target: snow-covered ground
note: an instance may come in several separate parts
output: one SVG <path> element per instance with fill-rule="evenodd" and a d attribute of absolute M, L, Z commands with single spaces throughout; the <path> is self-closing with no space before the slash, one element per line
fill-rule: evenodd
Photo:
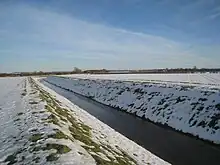
<path fill-rule="evenodd" d="M 159 83 L 163 82 L 167 83 L 167 82 L 171 83 L 184 84 L 198 85 L 213 86 L 220 87 L 220 73 L 196 73 L 194 74 L 99 74 L 80 74 L 66 75 L 62 75 L 65 77 L 69 77 L 85 79 L 102 79 L 115 80 L 134 81 L 148 81 L 159 82 Z"/>
<path fill-rule="evenodd" d="M 1 91 L 0 100 L 0 164 L 25 164 L 66 164 L 83 165 L 104 164 L 108 165 L 131 164 L 169 164 L 138 145 L 112 129 L 63 97 L 59 95 L 39 82 L 38 79 L 26 78 L 0 78 L 0 87 Z"/>
<path fill-rule="evenodd" d="M 22 78 L 0 78 L 0 85 L 1 89 L 0 94 L 0 103 L 3 103 L 4 102 L 3 98 L 4 100 L 4 97 L 10 96 L 10 92 L 14 92 L 13 91 L 18 89 L 16 89 L 24 79 Z"/>
<path fill-rule="evenodd" d="M 220 142 L 220 93 L 219 89 L 213 89 L 202 87 L 183 86 L 176 84 L 159 84 L 143 82 L 117 81 L 112 80 L 88 79 L 65 78 L 59 77 L 47 77 L 46 81 L 61 87 L 94 99 L 95 100 L 102 103 L 125 111 L 161 124 L 167 125 L 177 130 L 194 135 L 206 140 L 212 141 L 219 144 Z"/>

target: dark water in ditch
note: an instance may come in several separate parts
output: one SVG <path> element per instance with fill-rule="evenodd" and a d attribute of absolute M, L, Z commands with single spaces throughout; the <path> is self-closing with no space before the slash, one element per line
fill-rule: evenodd
<path fill-rule="evenodd" d="M 114 129 L 143 147 L 149 151 L 172 164 L 179 165 L 220 165 L 220 148 L 202 141 L 185 135 L 177 132 L 170 129 L 163 128 L 147 121 L 134 116 L 99 103 L 83 96 L 77 94 L 58 87 L 48 83 L 42 80 L 42 83 L 68 99 L 72 102 Z"/>

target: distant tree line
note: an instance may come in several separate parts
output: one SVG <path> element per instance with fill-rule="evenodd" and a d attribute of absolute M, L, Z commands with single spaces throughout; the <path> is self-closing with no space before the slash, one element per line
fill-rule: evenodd
<path fill-rule="evenodd" d="M 152 73 L 156 74 L 156 73 L 160 74 L 171 73 L 197 73 L 195 72 L 204 73 L 208 72 L 213 73 L 215 73 L 220 72 L 220 68 L 203 68 L 199 69 L 196 67 L 192 67 L 194 68 L 175 68 L 167 69 L 169 68 L 163 69 L 150 69 L 132 70 L 108 70 L 104 69 L 96 70 L 88 70 L 82 71 L 82 73 L 97 74 L 130 74 L 143 74 Z"/>
<path fill-rule="evenodd" d="M 161 73 L 159 74 L 166 73 L 198 73 L 196 72 L 201 73 L 207 73 L 205 72 L 215 73 L 220 72 L 220 68 L 203 68 L 199 69 L 195 67 L 191 68 L 175 68 L 167 69 L 169 68 L 164 69 L 160 69 L 144 70 L 133 70 L 130 72 L 135 73 Z"/>
<path fill-rule="evenodd" d="M 87 70 L 83 71 L 83 73 L 88 74 L 106 74 L 110 73 L 110 71 L 105 69 L 101 69 L 99 70 Z"/>
<path fill-rule="evenodd" d="M 56 75 L 60 75 L 73 74 L 77 74 L 82 73 L 82 70 L 76 67 L 74 67 L 73 71 L 60 71 L 46 72 L 40 71 L 36 72 L 38 71 L 32 72 L 23 72 L 7 73 L 0 73 L 0 77 L 14 77 L 18 76 L 16 77 L 25 76 L 41 76 Z"/>
<path fill-rule="evenodd" d="M 215 73 L 220 72 L 220 68 L 202 68 L 198 69 L 197 67 L 189 68 L 175 68 L 167 69 L 169 68 L 163 69 L 150 69 L 132 70 L 112 70 L 100 69 L 88 70 L 84 70 L 84 71 L 76 67 L 72 70 L 74 71 L 65 71 L 49 72 L 45 72 L 41 71 L 37 72 L 25 72 L 7 73 L 0 73 L 0 77 L 4 77 L 26 76 L 40 76 L 57 75 L 76 74 L 120 74 L 139 74 L 156 73 L 160 74 L 171 73 L 198 73 L 196 72 L 203 73 L 209 72 L 211 73 Z"/>
<path fill-rule="evenodd" d="M 68 74 L 72 74 L 75 72 L 43 72 L 39 71 L 41 72 L 28 72 L 12 73 L 0 73 L 0 77 L 14 77 L 29 76 L 41 76 L 56 75 L 63 75 Z"/>

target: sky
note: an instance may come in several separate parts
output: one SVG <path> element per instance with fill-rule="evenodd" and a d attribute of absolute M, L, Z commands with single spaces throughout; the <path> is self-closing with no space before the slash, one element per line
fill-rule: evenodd
<path fill-rule="evenodd" d="M 199 68 L 206 67 L 211 68 L 220 66 L 220 0 L 64 0 L 60 1 L 56 0 L 0 0 L 0 72 L 44 71 L 62 71 L 73 70 L 74 66 L 84 69 L 141 69 L 164 68 L 183 68 L 196 66 Z"/>

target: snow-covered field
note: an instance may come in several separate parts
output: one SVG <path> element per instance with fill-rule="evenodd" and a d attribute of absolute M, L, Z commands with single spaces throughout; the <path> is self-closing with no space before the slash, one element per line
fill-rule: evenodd
<path fill-rule="evenodd" d="M 177 84 L 164 84 L 141 82 L 120 81 L 93 79 L 83 79 L 55 77 L 47 77 L 46 81 L 66 89 L 83 95 L 92 98 L 97 101 L 102 103 L 125 111 L 129 113 L 132 113 L 140 117 L 145 118 L 157 123 L 167 125 L 177 130 L 194 135 L 206 140 L 212 141 L 219 144 L 220 142 L 220 90 L 218 89 L 203 88 L 195 86 L 184 86 Z"/>
<path fill-rule="evenodd" d="M 85 79 L 102 79 L 115 80 L 134 81 L 146 81 L 157 82 L 162 83 L 160 82 L 170 83 L 187 84 L 196 85 L 215 86 L 219 87 L 220 85 L 220 73 L 197 73 L 193 74 L 99 74 L 80 74 L 66 75 L 62 75 L 65 77 L 69 77 Z"/>
<path fill-rule="evenodd" d="M 83 165 L 104 164 L 108 165 L 133 164 L 169 164 L 138 145 L 112 129 L 63 97 L 59 95 L 39 82 L 38 79 L 26 78 L 0 78 L 0 87 L 1 91 L 0 96 L 0 164 L 18 164 L 16 165 L 25 164 L 65 164 Z"/>

